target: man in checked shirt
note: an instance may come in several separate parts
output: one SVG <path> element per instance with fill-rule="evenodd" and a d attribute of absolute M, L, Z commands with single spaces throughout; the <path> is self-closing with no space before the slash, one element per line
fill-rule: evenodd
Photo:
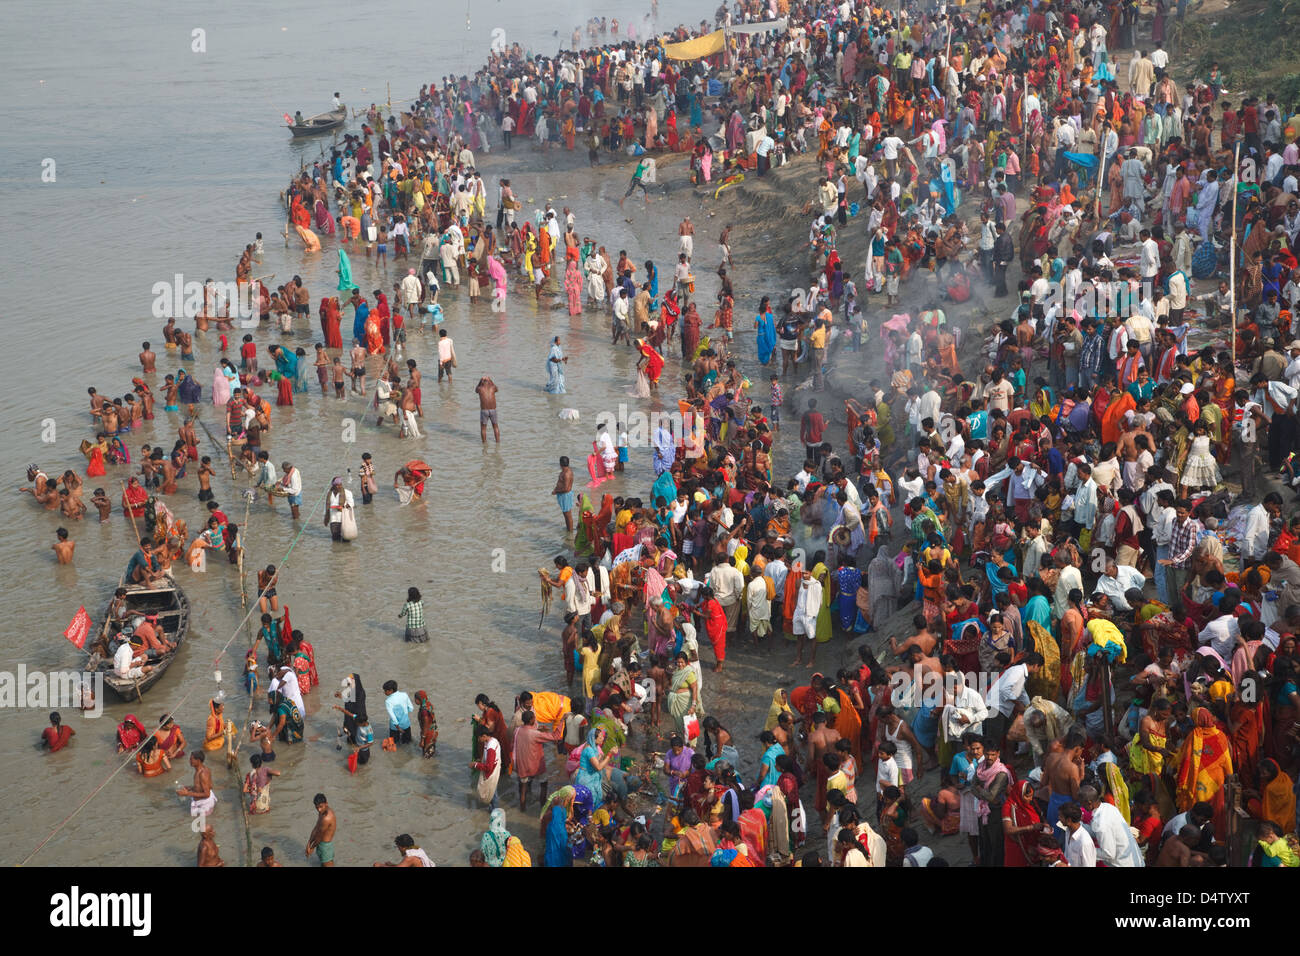
<path fill-rule="evenodd" d="M 1175 517 L 1168 558 L 1160 559 L 1159 563 L 1167 568 L 1166 574 L 1168 591 L 1175 606 L 1181 605 L 1182 592 L 1188 578 L 1188 566 L 1203 528 L 1202 523 L 1190 516 L 1191 508 L 1190 503 L 1185 499 L 1179 499 L 1175 504 Z"/>

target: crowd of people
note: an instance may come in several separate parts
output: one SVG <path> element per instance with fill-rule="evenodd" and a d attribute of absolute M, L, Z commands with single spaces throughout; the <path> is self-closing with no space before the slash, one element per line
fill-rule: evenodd
<path fill-rule="evenodd" d="M 503 308 L 509 286 L 565 296 L 570 315 L 608 308 L 612 341 L 640 352 L 634 397 L 663 399 L 662 373 L 680 354 L 680 387 L 648 438 L 654 484 L 638 497 L 620 476 L 633 451 L 622 422 L 597 428 L 584 491 L 565 456 L 554 494 L 572 537 L 540 579 L 564 606 L 559 643 L 569 691 L 520 691 L 510 718 L 484 693 L 475 700 L 474 790 L 490 816 L 473 865 L 532 865 L 498 798 L 513 773 L 523 814 L 537 784 L 541 866 L 942 866 L 966 857 L 981 866 L 1298 866 L 1295 803 L 1300 707 L 1300 520 L 1292 507 L 1300 346 L 1292 331 L 1300 140 L 1273 96 L 1226 101 L 1217 73 L 1177 85 L 1164 47 L 1167 4 L 1148 22 L 1129 1 L 885 10 L 854 2 L 741 2 L 717 14 L 723 52 L 677 60 L 672 44 L 712 35 L 708 25 L 640 43 L 616 38 L 542 58 L 509 48 L 474 76 L 428 84 L 399 119 L 372 107 L 365 125 L 287 187 L 288 226 L 310 252 L 337 237 L 339 294 L 321 297 L 315 366 L 322 395 L 367 394 L 367 367 L 380 366 L 373 406 L 412 439 L 421 438 L 420 369 L 400 360 L 408 331 L 436 335 L 440 378 L 458 365 L 438 297 L 461 286 Z M 671 278 L 578 232 L 575 212 L 546 205 L 525 217 L 507 176 L 497 182 L 494 225 L 477 157 L 520 136 L 572 151 L 583 141 L 593 163 L 633 156 L 628 198 L 654 181 L 657 155 L 689 152 L 689 180 L 702 192 L 807 157 L 809 287 L 756 299 L 754 358 L 737 338 L 729 227 L 722 230 L 713 325 L 702 325 L 693 224 L 681 221 Z M 211 497 L 212 460 L 197 454 L 198 383 L 183 370 L 165 376 L 165 410 L 191 406 L 172 452 L 150 448 L 122 493 L 123 512 L 145 525 L 131 583 L 149 583 L 181 557 L 196 569 L 209 549 L 239 559 L 239 534 Z M 308 392 L 306 350 L 269 345 L 274 372 L 261 370 L 249 335 L 213 376 L 229 460 L 300 519 L 304 479 L 290 461 L 278 473 L 260 444 L 276 405 Z M 251 724 L 250 812 L 268 810 L 273 743 L 303 739 L 302 695 L 318 684 L 313 648 L 277 611 L 274 567 L 258 580 L 263 627 L 245 659 L 249 695 L 270 667 L 270 724 Z M 705 667 L 781 643 L 798 678 L 774 689 L 753 759 L 706 706 Z M 100 433 L 85 448 L 92 476 L 131 459 L 122 436 L 154 413 L 151 388 L 139 377 L 123 400 L 90 396 Z M 410 696 L 385 682 L 386 750 L 412 743 L 436 756 L 437 722 L 427 693 Z M 237 266 L 242 293 L 282 331 L 311 313 L 300 277 L 272 292 L 250 278 L 260 236 Z M 118 739 L 149 777 L 186 750 L 172 724 L 153 735 L 129 716 Z M 353 773 L 374 745 L 359 674 L 337 692 Z M 192 461 L 208 517 L 194 543 L 164 503 Z M 32 465 L 33 496 L 75 521 L 81 478 L 53 482 Z M 323 517 L 337 541 L 357 534 L 352 493 L 334 478 Z M 389 251 L 401 278 L 369 302 L 351 276 L 354 256 L 387 270 Z M 957 315 L 974 293 L 1012 302 L 983 338 Z M 335 819 L 322 793 L 307 851 L 331 866 Z M 784 420 L 798 427 L 800 457 L 777 478 L 773 446 Z M 413 588 L 403 609 L 407 641 L 427 640 L 421 595 Z M 393 486 L 416 497 L 432 469 L 417 458 L 399 468 Z M 565 358 L 558 336 L 546 355 L 547 392 L 565 392 Z M 229 312 L 207 294 L 196 328 L 230 331 Z M 210 811 L 211 779 L 197 750 L 192 812 Z M 214 700 L 204 746 L 230 747 L 233 734 Z M 481 434 L 497 426 L 494 384 L 479 381 Z M 192 359 L 192 337 L 167 322 L 167 352 Z M 128 675 L 168 650 L 145 642 L 123 661 Z M 828 422 L 830 384 L 845 392 L 843 433 Z M 433 862 L 403 833 L 397 866 Z M 370 455 L 360 462 L 365 505 L 377 490 Z M 350 350 L 340 334 L 345 304 L 354 308 Z M 550 745 L 564 758 L 564 784 L 545 760 Z M 220 863 L 206 831 L 199 862 Z M 157 372 L 145 342 L 142 374 Z"/>

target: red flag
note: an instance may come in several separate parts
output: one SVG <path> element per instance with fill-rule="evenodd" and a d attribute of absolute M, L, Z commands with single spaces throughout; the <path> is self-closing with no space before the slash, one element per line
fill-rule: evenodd
<path fill-rule="evenodd" d="M 78 648 L 83 649 L 91 627 L 91 618 L 83 605 L 78 611 L 63 635 Z"/>

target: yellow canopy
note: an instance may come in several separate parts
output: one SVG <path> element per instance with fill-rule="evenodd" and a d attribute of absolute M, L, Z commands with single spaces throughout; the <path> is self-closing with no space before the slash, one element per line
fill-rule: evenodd
<path fill-rule="evenodd" d="M 717 30 L 704 36 L 677 43 L 667 43 L 664 47 L 665 54 L 671 59 L 680 60 L 698 60 L 721 52 L 724 48 L 724 30 Z"/>

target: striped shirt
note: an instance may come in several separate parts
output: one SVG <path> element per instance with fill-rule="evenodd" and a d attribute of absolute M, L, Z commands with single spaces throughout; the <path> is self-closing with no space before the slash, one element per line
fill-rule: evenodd
<path fill-rule="evenodd" d="M 1186 566 L 1199 540 L 1199 536 L 1203 528 L 1200 522 L 1189 517 L 1185 522 L 1174 524 L 1170 545 L 1170 555 L 1173 566 L 1181 568 Z"/>
<path fill-rule="evenodd" d="M 424 611 L 424 607 L 422 601 L 407 601 L 399 615 L 405 617 L 408 628 L 420 628 L 425 626 Z"/>

